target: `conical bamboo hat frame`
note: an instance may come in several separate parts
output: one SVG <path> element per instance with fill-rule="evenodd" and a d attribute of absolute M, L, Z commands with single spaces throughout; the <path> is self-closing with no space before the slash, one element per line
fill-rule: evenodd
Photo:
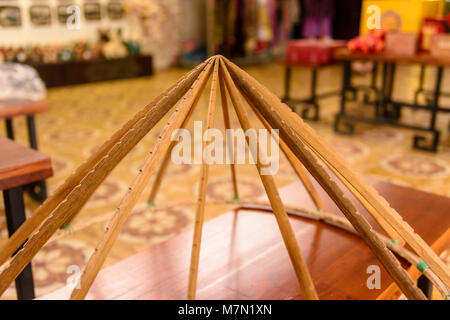
<path fill-rule="evenodd" d="M 59 187 L 13 235 L 0 251 L 0 264 L 3 270 L 0 274 L 0 294 L 4 293 L 9 285 L 60 227 L 74 218 L 97 188 L 117 165 L 175 104 L 175 109 L 152 150 L 145 160 L 104 232 L 81 277 L 79 289 L 75 288 L 70 299 L 83 299 L 86 295 L 128 217 L 154 172 L 159 168 L 148 202 L 153 203 L 170 158 L 169 154 L 175 143 L 170 141 L 173 131 L 186 125 L 211 74 L 212 78 L 206 129 L 214 127 L 217 86 L 220 88 L 223 116 L 226 130 L 230 128 L 230 122 L 226 92 L 228 92 L 242 128 L 246 131 L 251 128 L 248 115 L 242 97 L 267 129 L 278 128 L 280 135 L 279 140 L 281 149 L 317 207 L 316 211 L 294 207 L 285 207 L 280 198 L 273 177 L 269 175 L 260 175 L 269 200 L 270 208 L 264 203 L 241 204 L 242 206 L 263 205 L 262 209 L 273 211 L 305 299 L 318 299 L 317 293 L 288 219 L 287 212 L 299 212 L 303 215 L 319 219 L 358 234 L 373 252 L 408 299 L 426 299 L 391 251 L 403 257 L 413 264 L 426 263 L 428 267 L 422 271 L 443 295 L 447 297 L 450 284 L 450 274 L 448 268 L 430 248 L 386 201 L 370 186 L 295 113 L 264 87 L 238 67 L 223 57 L 215 55 L 195 68 L 138 113 L 108 140 Z M 202 229 L 204 217 L 206 188 L 208 179 L 208 165 L 203 162 L 198 195 L 187 297 L 191 299 L 195 298 Z M 379 223 L 388 236 L 376 233 L 368 222 L 343 192 L 321 163 L 331 171 Z M 323 205 L 309 178 L 307 171 L 315 178 L 344 214 L 345 218 L 322 211 Z M 237 178 L 234 165 L 230 165 L 234 194 L 238 198 Z M 415 253 L 403 248 L 404 243 L 408 243 Z M 25 241 L 23 248 L 13 255 Z M 261 165 L 257 160 L 256 166 L 260 169 Z"/>

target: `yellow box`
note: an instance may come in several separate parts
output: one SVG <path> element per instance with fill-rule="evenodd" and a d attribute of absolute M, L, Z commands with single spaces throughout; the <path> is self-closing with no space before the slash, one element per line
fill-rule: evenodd
<path fill-rule="evenodd" d="M 380 25 L 382 29 L 396 30 L 398 31 L 419 33 L 424 17 L 441 17 L 445 0 L 364 0 L 362 7 L 360 30 L 361 35 L 369 31 L 368 20 L 372 27 L 374 20 L 374 15 L 379 8 Z M 367 12 L 370 5 L 373 10 L 371 12 Z"/>

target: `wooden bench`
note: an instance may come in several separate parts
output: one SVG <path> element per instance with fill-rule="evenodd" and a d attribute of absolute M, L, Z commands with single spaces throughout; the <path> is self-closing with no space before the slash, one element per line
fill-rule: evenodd
<path fill-rule="evenodd" d="M 37 181 L 43 181 L 53 175 L 51 160 L 49 157 L 34 150 L 27 148 L 8 139 L 0 137 L 0 188 L 3 192 L 6 219 L 8 231 L 10 236 L 15 232 L 26 219 L 24 202 L 23 197 L 23 187 Z M 18 299 L 34 299 L 34 289 L 31 264 L 30 263 L 16 279 L 16 288 Z"/>
<path fill-rule="evenodd" d="M 0 99 L 0 119 L 5 119 L 7 137 L 14 140 L 13 117 L 26 116 L 27 126 L 28 130 L 29 144 L 31 148 L 38 150 L 38 146 L 35 121 L 34 117 L 36 114 L 48 111 L 49 107 L 47 103 L 43 101 L 35 101 L 24 99 Z M 28 186 L 29 194 L 35 199 L 43 203 L 47 196 L 45 181 L 38 181 Z"/>

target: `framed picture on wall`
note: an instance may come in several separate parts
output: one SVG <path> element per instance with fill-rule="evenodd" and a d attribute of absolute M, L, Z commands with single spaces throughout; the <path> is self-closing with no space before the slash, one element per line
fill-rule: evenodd
<path fill-rule="evenodd" d="M 107 13 L 110 19 L 115 20 L 122 19 L 124 14 L 124 10 L 123 3 L 120 1 L 110 1 L 107 5 Z"/>
<path fill-rule="evenodd" d="M 19 7 L 17 6 L 0 6 L 0 26 L 5 27 L 16 27 L 21 26 L 21 12 Z"/>
<path fill-rule="evenodd" d="M 50 25 L 51 23 L 51 11 L 49 6 L 47 5 L 32 5 L 29 10 L 30 14 L 30 19 L 33 25 Z"/>
<path fill-rule="evenodd" d="M 101 8 L 100 4 L 96 2 L 91 2 L 93 3 L 85 3 L 84 6 L 84 16 L 86 20 L 93 21 L 100 20 L 101 18 Z"/>
<path fill-rule="evenodd" d="M 58 21 L 62 24 L 66 24 L 68 19 L 71 15 L 71 13 L 68 13 L 67 10 L 69 7 L 73 5 L 74 4 L 69 4 L 65 5 L 60 5 L 57 7 Z"/>

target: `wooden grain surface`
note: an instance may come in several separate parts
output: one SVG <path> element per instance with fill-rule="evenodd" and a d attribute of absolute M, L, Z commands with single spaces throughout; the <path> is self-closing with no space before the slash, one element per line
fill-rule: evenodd
<path fill-rule="evenodd" d="M 43 101 L 35 101 L 20 99 L 9 99 L 5 100 L 0 100 L 0 118 L 12 118 L 16 116 L 27 115 L 33 115 L 39 113 L 46 112 L 49 108 L 48 104 Z"/>
<path fill-rule="evenodd" d="M 47 156 L 39 152 L 21 145 L 11 140 L 1 137 L 0 138 L 0 190 L 10 189 L 11 188 L 24 185 L 51 177 L 53 174 L 51 159 Z"/>
<path fill-rule="evenodd" d="M 205 224 L 199 270 L 197 299 L 304 299 L 273 215 L 256 211 L 239 210 L 226 213 Z M 395 297 L 397 293 L 392 280 L 367 246 L 356 236 L 319 222 L 291 216 L 291 223 L 319 295 L 320 299 L 370 299 Z M 187 287 L 192 229 L 162 243 L 156 245 L 101 271 L 86 299 L 184 299 Z M 415 229 L 436 252 L 441 252 L 450 246 L 450 198 L 435 195 L 374 180 L 367 179 Z M 315 208 L 309 197 L 299 182 L 281 189 L 280 193 L 285 202 Z M 367 277 L 366 268 L 370 265 L 379 265 L 381 270 L 381 290 L 369 290 L 366 285 Z M 45 299 L 66 299 L 71 291 L 64 288 L 42 298 Z M 336 207 L 316 184 L 325 202 L 326 210 L 339 214 Z M 420 274 L 411 267 L 410 273 L 416 278 Z M 372 218 L 358 205 L 367 218 L 373 223 Z M 402 266 L 409 268 L 408 264 L 403 261 Z"/>
<path fill-rule="evenodd" d="M 450 57 L 435 57 L 425 53 L 418 53 L 412 56 L 400 55 L 388 54 L 384 53 L 374 54 L 367 54 L 360 52 L 350 52 L 347 48 L 343 48 L 335 50 L 333 57 L 337 60 L 368 60 L 382 62 L 393 62 L 411 64 L 422 64 L 439 66 L 446 67 L 450 66 Z"/>

